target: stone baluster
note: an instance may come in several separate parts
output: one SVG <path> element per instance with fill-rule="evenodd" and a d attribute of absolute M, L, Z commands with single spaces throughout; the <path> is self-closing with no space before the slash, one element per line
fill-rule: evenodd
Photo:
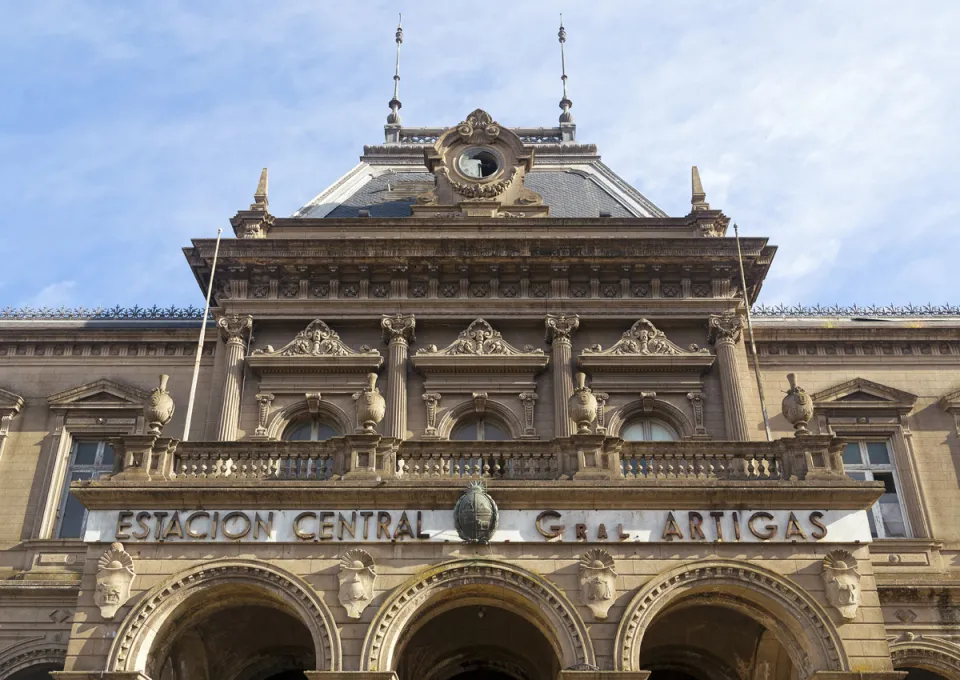
<path fill-rule="evenodd" d="M 241 389 L 246 337 L 252 327 L 253 320 L 251 316 L 232 315 L 220 318 L 217 324 L 220 334 L 226 345 L 225 373 L 217 435 L 218 441 L 232 441 L 236 439 L 239 419 Z"/>
<path fill-rule="evenodd" d="M 387 371 L 387 411 L 384 437 L 401 440 L 405 438 L 407 421 L 407 380 L 406 375 L 409 345 L 414 340 L 415 320 L 414 315 L 383 315 L 381 322 L 383 340 L 389 345 L 389 353 Z"/>
<path fill-rule="evenodd" d="M 749 432 L 737 367 L 736 352 L 736 345 L 741 338 L 744 321 L 741 315 L 733 313 L 713 315 L 709 317 L 709 330 L 710 342 L 716 346 L 717 362 L 719 368 L 727 440 L 749 441 Z"/>
<path fill-rule="evenodd" d="M 575 427 L 568 414 L 568 402 L 574 391 L 571 369 L 572 353 L 571 337 L 579 325 L 579 317 L 575 315 L 558 315 L 548 314 L 545 320 L 546 332 L 546 342 L 552 345 L 552 368 L 554 391 L 555 437 L 568 437 L 575 432 Z"/>

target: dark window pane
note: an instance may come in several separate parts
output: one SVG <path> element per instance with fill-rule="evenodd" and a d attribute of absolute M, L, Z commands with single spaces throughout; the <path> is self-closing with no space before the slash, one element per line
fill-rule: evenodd
<path fill-rule="evenodd" d="M 889 472 L 874 472 L 874 479 L 877 481 L 883 481 L 885 488 L 885 494 L 891 494 L 896 495 L 897 491 L 894 479 L 893 474 Z"/>
<path fill-rule="evenodd" d="M 289 441 L 309 441 L 311 436 L 312 428 L 312 421 L 305 421 L 288 428 L 284 438 Z"/>
<path fill-rule="evenodd" d="M 483 422 L 484 440 L 491 441 L 500 441 L 509 440 L 510 436 L 505 431 L 493 424 L 488 422 Z"/>
<path fill-rule="evenodd" d="M 870 464 L 875 465 L 885 465 L 891 463 L 887 446 L 884 442 L 867 442 L 867 451 Z"/>
<path fill-rule="evenodd" d="M 76 452 L 74 460 L 74 464 L 79 465 L 94 465 L 96 462 L 96 453 L 98 446 L 98 442 L 77 442 L 76 447 Z"/>
<path fill-rule="evenodd" d="M 859 445 L 858 443 L 854 442 L 852 443 L 848 443 L 844 446 L 842 458 L 845 465 L 860 465 L 863 463 L 861 457 Z"/>
<path fill-rule="evenodd" d="M 115 452 L 113 446 L 108 443 L 104 445 L 101 464 L 108 467 L 112 467 L 114 462 Z"/>
<path fill-rule="evenodd" d="M 331 438 L 337 436 L 337 432 L 331 427 L 323 423 L 318 422 L 316 429 L 316 441 L 326 440 Z"/>
<path fill-rule="evenodd" d="M 86 510 L 82 504 L 72 495 L 68 495 L 62 517 L 59 538 L 82 538 L 81 534 L 86 514 Z M 75 472 L 70 476 L 70 481 L 78 481 L 91 479 L 91 473 L 85 472 Z M 64 492 L 69 494 L 69 490 Z"/>
<path fill-rule="evenodd" d="M 476 421 L 458 425 L 451 434 L 450 439 L 460 441 L 472 441 L 478 439 L 478 423 Z"/>
<path fill-rule="evenodd" d="M 861 480 L 866 480 L 866 473 L 853 471 L 848 471 L 846 475 L 852 479 Z"/>

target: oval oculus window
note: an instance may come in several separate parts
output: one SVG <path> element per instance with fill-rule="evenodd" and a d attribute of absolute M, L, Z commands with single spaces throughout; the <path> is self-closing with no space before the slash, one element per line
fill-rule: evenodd
<path fill-rule="evenodd" d="M 500 168 L 500 158 L 496 153 L 488 149 L 480 148 L 473 148 L 465 151 L 461 154 L 458 160 L 458 169 L 464 176 L 476 179 L 485 179 L 494 175 Z"/>

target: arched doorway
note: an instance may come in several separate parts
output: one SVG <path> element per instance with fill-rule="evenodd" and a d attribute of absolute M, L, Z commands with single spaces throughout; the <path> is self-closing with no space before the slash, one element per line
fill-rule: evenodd
<path fill-rule="evenodd" d="M 639 665 L 641 669 L 651 671 L 650 680 L 739 680 L 743 678 L 762 680 L 791 680 L 796 674 L 789 654 L 773 633 L 749 616 L 733 609 L 711 604 L 700 604 L 693 600 L 680 602 L 664 610 L 655 618 L 644 636 L 640 650 Z"/>
<path fill-rule="evenodd" d="M 48 664 L 40 664 L 22 669 L 7 677 L 6 680 L 50 680 L 50 673 L 54 671 L 61 671 L 65 668 L 62 663 L 50 663 Z"/>
<path fill-rule="evenodd" d="M 901 667 L 897 666 L 896 671 L 904 671 L 908 673 L 904 680 L 947 680 L 944 676 L 929 670 L 921 668 L 905 667 Z"/>
<path fill-rule="evenodd" d="M 560 669 L 560 663 L 551 644 L 535 625 L 515 612 L 483 604 L 468 604 L 436 614 L 399 641 L 399 661 L 397 669 L 398 680 L 553 680 Z"/>

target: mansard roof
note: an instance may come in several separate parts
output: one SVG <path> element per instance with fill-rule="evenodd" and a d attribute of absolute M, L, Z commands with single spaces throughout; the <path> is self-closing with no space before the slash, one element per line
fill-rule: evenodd
<path fill-rule="evenodd" d="M 535 129 L 513 128 L 526 148 L 535 152 L 535 164 L 526 179 L 526 186 L 540 194 L 552 217 L 564 218 L 629 217 L 667 217 L 666 213 L 625 181 L 602 162 L 595 145 L 563 140 L 559 129 Z M 442 129 L 401 129 L 398 143 L 365 147 L 359 164 L 293 214 L 294 218 L 358 218 L 360 210 L 368 210 L 370 218 L 407 218 L 417 195 L 433 187 L 434 177 L 424 164 L 424 149 L 433 145 Z"/>

